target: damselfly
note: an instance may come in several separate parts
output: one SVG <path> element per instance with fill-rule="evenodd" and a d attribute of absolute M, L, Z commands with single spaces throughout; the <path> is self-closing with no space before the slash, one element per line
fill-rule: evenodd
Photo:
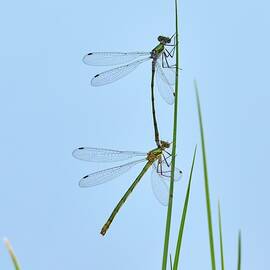
<path fill-rule="evenodd" d="M 175 65 L 171 65 L 169 59 L 174 57 L 175 47 L 175 38 L 174 35 L 171 37 L 158 36 L 159 44 L 150 51 L 148 52 L 91 52 L 84 56 L 83 61 L 85 64 L 93 66 L 99 66 L 120 65 L 120 66 L 98 74 L 93 77 L 91 81 L 91 86 L 102 86 L 113 82 L 119 80 L 133 71 L 141 64 L 152 59 L 151 93 L 151 99 L 153 120 L 155 135 L 155 139 L 157 146 L 160 146 L 159 134 L 155 111 L 154 84 L 155 77 L 159 82 L 163 82 L 166 87 L 165 89 L 160 85 L 158 88 L 161 95 L 168 104 L 174 104 L 174 87 L 175 76 L 174 71 Z M 173 77 L 171 80 L 165 75 L 164 71 L 166 68 Z M 141 59 L 131 62 L 139 57 Z M 132 62 L 126 65 L 121 65 L 121 64 Z M 168 47 L 172 47 L 169 51 Z M 172 39 L 174 40 L 172 45 Z"/>
<path fill-rule="evenodd" d="M 168 199 L 168 187 L 165 180 L 170 180 L 171 168 L 169 161 L 168 161 L 171 155 L 167 150 L 170 146 L 170 144 L 164 141 L 160 141 L 160 146 L 152 150 L 147 153 L 131 151 L 121 151 L 101 148 L 81 147 L 74 150 L 72 154 L 75 158 L 86 161 L 93 162 L 114 162 L 121 161 L 136 157 L 145 157 L 140 159 L 118 166 L 88 174 L 81 179 L 79 183 L 80 187 L 90 187 L 107 182 L 123 174 L 139 163 L 145 162 L 144 167 L 129 188 L 115 207 L 107 221 L 102 228 L 101 233 L 104 236 L 116 215 L 126 200 L 148 169 L 152 166 L 152 185 L 153 191 L 160 204 L 167 205 Z M 175 169 L 175 181 L 180 179 L 182 175 L 182 171 L 178 169 Z"/>

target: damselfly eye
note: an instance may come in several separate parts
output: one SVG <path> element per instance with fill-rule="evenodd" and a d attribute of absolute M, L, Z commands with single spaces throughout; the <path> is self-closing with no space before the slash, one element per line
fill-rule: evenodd
<path fill-rule="evenodd" d="M 162 36 L 163 37 L 161 37 L 163 42 L 168 43 L 172 42 L 171 41 L 171 38 Z"/>
<path fill-rule="evenodd" d="M 171 42 L 171 38 L 163 36 L 159 36 L 158 39 L 158 41 L 162 43 L 162 44 L 166 44 Z"/>

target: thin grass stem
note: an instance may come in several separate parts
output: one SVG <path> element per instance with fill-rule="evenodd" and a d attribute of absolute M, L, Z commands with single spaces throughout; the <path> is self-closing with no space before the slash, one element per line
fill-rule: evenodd
<path fill-rule="evenodd" d="M 224 270 L 225 270 L 224 259 L 223 244 L 222 229 L 221 212 L 220 206 L 220 202 L 218 202 L 218 211 L 219 227 L 219 233 L 220 247 L 220 251 L 221 265 L 221 269 Z"/>
<path fill-rule="evenodd" d="M 4 239 L 4 242 L 6 247 L 8 251 L 14 266 L 14 269 L 16 270 L 20 270 L 20 267 L 17 259 L 14 252 L 12 247 L 8 239 Z"/>
<path fill-rule="evenodd" d="M 241 270 L 241 259 L 242 247 L 241 249 L 242 244 L 241 235 L 241 231 L 239 231 L 238 238 L 238 257 L 237 270 Z"/>
<path fill-rule="evenodd" d="M 173 131 L 173 135 L 172 152 L 171 175 L 169 191 L 169 196 L 167 212 L 166 223 L 165 233 L 164 244 L 163 255 L 162 266 L 162 270 L 166 270 L 167 268 L 168 252 L 170 233 L 171 223 L 172 209 L 173 203 L 174 181 L 175 162 L 176 150 L 177 131 L 178 113 L 178 84 L 179 62 L 179 48 L 178 43 L 179 45 L 178 38 L 178 9 L 177 0 L 175 0 L 175 17 L 176 39 L 176 67 L 175 90 L 175 97 L 174 108 Z"/>
<path fill-rule="evenodd" d="M 177 244 L 175 254 L 174 262 L 173 266 L 173 270 L 177 270 L 178 269 L 180 254 L 181 247 L 184 229 L 187 211 L 188 207 L 190 192 L 192 178 L 194 165 L 196 156 L 197 146 L 196 146 L 194 151 L 192 163 L 189 176 L 189 181 L 187 191 L 186 193 L 184 205 L 182 213 L 180 226 L 179 229 Z"/>
<path fill-rule="evenodd" d="M 202 116 L 200 102 L 198 90 L 197 83 L 198 82 L 194 81 L 194 86 L 195 88 L 197 105 L 199 121 L 201 140 L 202 153 L 203 159 L 204 179 L 205 192 L 206 200 L 207 216 L 208 224 L 208 228 L 209 240 L 210 248 L 211 260 L 212 270 L 216 270 L 215 254 L 214 245 L 213 229 L 212 222 L 211 205 L 210 200 L 210 196 L 208 178 L 207 162 L 205 145 L 204 134 L 202 119 Z"/>

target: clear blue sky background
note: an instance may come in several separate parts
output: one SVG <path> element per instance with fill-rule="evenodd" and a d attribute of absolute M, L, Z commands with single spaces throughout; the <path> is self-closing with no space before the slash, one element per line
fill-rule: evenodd
<path fill-rule="evenodd" d="M 146 63 L 128 77 L 108 86 L 93 89 L 90 85 L 90 78 L 103 69 L 87 67 L 81 61 L 84 54 L 90 51 L 149 51 L 155 46 L 158 34 L 171 35 L 174 31 L 174 1 L 89 1 L 28 1 L 1 2 L 0 15 L 1 39 L 0 49 L 1 92 L 0 103 L 1 141 L 0 238 L 7 236 L 12 242 L 23 269 L 47 270 L 52 269 L 160 269 L 163 245 L 166 209 L 158 204 L 152 193 L 149 173 L 136 189 L 119 214 L 106 237 L 99 236 L 100 228 L 117 202 L 139 171 L 140 165 L 124 176 L 105 185 L 90 189 L 80 189 L 77 182 L 83 175 L 105 167 L 101 165 L 89 164 L 75 160 L 71 155 L 72 150 L 79 146 L 92 146 L 128 150 L 147 151 L 154 147 L 150 108 L 150 63 Z M 199 142 L 199 132 L 192 79 L 197 78 L 199 84 L 204 120 L 214 221 L 215 244 L 218 249 L 217 210 L 217 200 L 221 199 L 226 265 L 228 269 L 236 269 L 236 249 L 238 228 L 243 230 L 243 269 L 270 269 L 269 256 L 269 189 L 270 113 L 269 72 L 270 22 L 268 1 L 180 1 L 181 53 L 180 109 L 177 164 L 185 173 L 182 183 L 177 183 L 172 231 L 171 251 L 173 251 L 194 145 Z M 210 262 L 203 181 L 201 151 L 199 151 L 195 169 L 181 260 L 182 269 L 210 269 Z M 172 109 L 157 96 L 159 120 L 163 139 L 171 140 Z M 8 255 L 0 244 L 0 269 L 12 269 Z"/>

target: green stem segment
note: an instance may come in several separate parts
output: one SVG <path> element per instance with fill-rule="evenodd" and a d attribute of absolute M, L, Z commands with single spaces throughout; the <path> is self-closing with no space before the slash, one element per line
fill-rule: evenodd
<path fill-rule="evenodd" d="M 170 255 L 170 270 L 173 270 L 173 266 L 171 253 Z"/>
<path fill-rule="evenodd" d="M 160 145 L 159 133 L 158 128 L 156 117 L 155 106 L 154 89 L 154 84 L 155 70 L 154 65 L 152 62 L 153 67 L 152 68 L 151 88 L 151 97 L 152 111 L 153 121 L 155 137 L 155 141 L 157 146 L 159 147 Z"/>
<path fill-rule="evenodd" d="M 9 253 L 14 266 L 15 270 L 20 270 L 20 267 L 18 261 L 12 248 L 10 242 L 6 239 L 4 239 L 5 244 Z"/>
<path fill-rule="evenodd" d="M 178 11 L 177 0 L 175 0 L 175 16 L 176 38 L 176 68 L 175 91 L 174 114 L 173 132 L 172 155 L 171 171 L 171 175 L 169 193 L 169 198 L 167 212 L 166 225 L 165 234 L 162 266 L 162 270 L 166 270 L 167 266 L 168 254 L 169 241 L 171 224 L 172 208 L 173 202 L 174 180 L 175 165 L 176 149 L 177 132 L 178 112 L 178 84 L 179 62 L 179 48 L 178 43 L 179 45 L 178 38 Z"/>
<path fill-rule="evenodd" d="M 224 259 L 223 245 L 222 230 L 221 212 L 220 207 L 220 203 L 218 203 L 218 210 L 219 226 L 219 232 L 220 244 L 220 248 L 221 264 L 221 269 L 224 270 L 225 270 Z"/>
<path fill-rule="evenodd" d="M 204 180 L 205 191 L 206 201 L 207 214 L 208 222 L 208 230 L 209 238 L 210 250 L 211 258 L 212 270 L 216 270 L 215 256 L 214 245 L 214 241 L 212 224 L 211 205 L 210 200 L 210 196 L 208 180 L 208 173 L 207 166 L 206 151 L 205 147 L 204 134 L 203 127 L 201 110 L 198 89 L 196 81 L 194 81 L 194 85 L 196 94 L 199 122 L 201 138 L 202 153 L 203 157 Z"/>
<path fill-rule="evenodd" d="M 241 249 L 241 245 L 242 247 L 241 240 L 241 231 L 239 231 L 238 238 L 238 257 L 237 270 L 241 270 L 241 252 L 242 254 Z"/>
<path fill-rule="evenodd" d="M 101 232 L 99 232 L 103 235 L 105 235 L 110 226 L 114 219 L 116 215 L 119 211 L 123 204 L 124 204 L 128 197 L 132 192 L 143 176 L 149 168 L 152 165 L 153 161 L 148 161 L 145 165 L 140 173 L 136 178 L 132 184 L 121 199 L 116 206 L 112 212 L 110 216 L 107 221 L 102 228 Z"/>
<path fill-rule="evenodd" d="M 177 244 L 175 254 L 174 262 L 173 266 L 173 270 L 177 270 L 178 269 L 180 254 L 181 247 L 183 234 L 184 233 L 184 229 L 186 217 L 188 206 L 189 198 L 190 194 L 191 184 L 193 172 L 194 165 L 196 156 L 197 146 L 196 146 L 194 151 L 192 163 L 189 176 L 189 181 L 187 190 L 185 198 L 184 206 L 183 208 L 181 220 L 178 236 Z"/>

